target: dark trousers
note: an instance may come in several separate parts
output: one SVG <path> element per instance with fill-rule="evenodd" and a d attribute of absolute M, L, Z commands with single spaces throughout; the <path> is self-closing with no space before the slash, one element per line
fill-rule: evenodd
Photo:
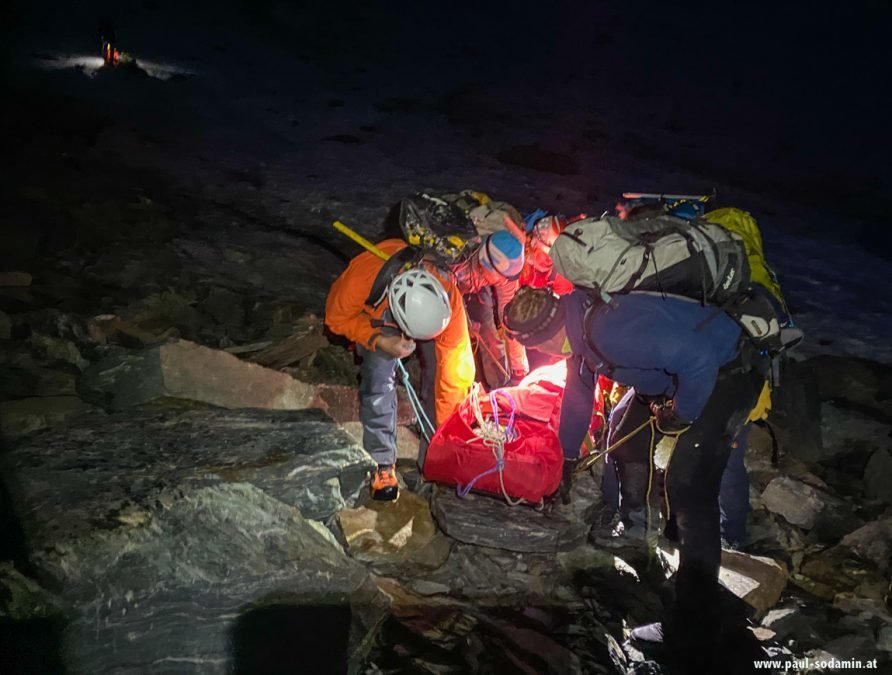
<path fill-rule="evenodd" d="M 628 519 L 630 512 L 642 506 L 649 472 L 648 457 L 651 441 L 649 433 L 647 429 L 628 441 L 628 447 L 621 448 L 605 458 L 605 469 L 602 479 L 602 493 L 605 504 L 613 512 L 621 509 L 620 473 L 624 475 L 627 484 L 623 508 L 624 518 Z M 746 524 L 750 508 L 749 499 L 749 478 L 744 463 L 745 454 L 749 432 L 749 425 L 745 425 L 734 441 L 722 477 L 719 496 L 721 536 L 736 548 L 742 546 L 746 538 Z M 611 412 L 606 443 L 607 448 L 650 417 L 649 406 L 636 398 L 634 390 L 629 390 Z M 622 432 L 617 433 L 621 424 Z"/>
<path fill-rule="evenodd" d="M 734 440 L 743 428 L 763 386 L 764 377 L 755 371 L 741 372 L 729 368 L 720 373 L 714 390 L 702 414 L 689 430 L 680 436 L 665 477 L 669 507 L 676 524 L 679 540 L 680 562 L 675 584 L 675 601 L 664 621 L 666 640 L 683 662 L 707 673 L 714 663 L 714 651 L 722 626 L 718 577 L 721 554 L 719 492 Z M 623 499 L 628 499 L 627 509 L 642 503 L 646 488 L 648 465 L 640 462 L 641 441 L 618 449 L 616 457 Z M 646 419 L 648 412 L 645 402 L 635 401 L 613 431 L 616 438 L 620 438 Z M 645 431 L 640 434 L 646 444 L 645 457 L 650 445 L 649 433 Z"/>
<path fill-rule="evenodd" d="M 464 296 L 465 305 L 472 336 L 476 342 L 476 355 L 483 381 L 489 390 L 507 385 L 510 375 L 509 366 L 504 343 L 499 333 L 495 318 L 494 294 L 488 286 L 477 293 Z"/>

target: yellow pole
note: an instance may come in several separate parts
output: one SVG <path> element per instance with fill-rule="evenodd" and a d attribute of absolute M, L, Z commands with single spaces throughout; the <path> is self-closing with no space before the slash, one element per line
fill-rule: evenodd
<path fill-rule="evenodd" d="M 334 228 L 354 241 L 378 257 L 384 260 L 389 260 L 390 255 L 383 251 L 368 240 L 360 235 L 340 221 L 333 221 Z"/>

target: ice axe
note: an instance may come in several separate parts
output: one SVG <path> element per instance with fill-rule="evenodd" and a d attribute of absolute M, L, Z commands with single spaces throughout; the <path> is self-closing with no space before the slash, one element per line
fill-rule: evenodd
<path fill-rule="evenodd" d="M 334 228 L 378 257 L 384 260 L 389 260 L 390 255 L 383 251 L 368 240 L 356 232 L 340 221 L 336 220 L 331 224 Z"/>

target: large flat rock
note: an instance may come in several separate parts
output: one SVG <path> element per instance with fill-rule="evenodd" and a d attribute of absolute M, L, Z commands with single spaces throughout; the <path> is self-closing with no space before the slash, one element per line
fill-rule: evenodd
<path fill-rule="evenodd" d="M 597 480 L 588 473 L 574 479 L 570 504 L 537 509 L 526 505 L 510 506 L 501 498 L 472 493 L 461 499 L 454 488 L 437 484 L 432 497 L 432 513 L 443 531 L 451 537 L 465 543 L 520 552 L 552 552 L 572 549 L 584 542 L 596 515 L 601 507 L 600 491 Z"/>
<path fill-rule="evenodd" d="M 87 521 L 115 522 L 135 518 L 143 509 L 142 504 L 171 499 L 170 495 L 220 483 L 247 482 L 288 505 L 297 507 L 305 518 L 326 519 L 345 507 L 354 507 L 368 471 L 376 466 L 370 456 L 320 410 L 280 411 L 207 409 L 187 411 L 135 410 L 107 415 L 94 413 L 81 416 L 77 422 L 33 438 L 6 455 L 4 461 L 14 480 L 17 505 L 35 518 L 35 536 L 53 545 L 55 535 L 44 529 L 49 525 L 63 529 Z"/>
<path fill-rule="evenodd" d="M 136 352 L 117 352 L 89 366 L 79 382 L 79 390 L 84 398 L 112 409 L 122 409 L 166 398 L 186 399 L 226 408 L 301 409 L 310 407 L 315 396 L 314 388 L 287 375 L 258 365 L 245 362 L 226 352 L 212 349 L 184 340 L 174 340 Z"/>
<path fill-rule="evenodd" d="M 33 552 L 36 566 L 61 586 L 68 622 L 64 660 L 71 672 L 231 673 L 234 663 L 256 662 L 257 632 L 271 612 L 280 620 L 302 628 L 302 634 L 290 637 L 289 646 L 338 645 L 330 657 L 347 672 L 349 664 L 358 665 L 386 609 L 386 602 L 369 584 L 367 572 L 294 510 L 248 484 L 219 484 L 198 489 L 164 505 L 147 509 L 143 520 L 104 528 L 82 523 L 81 527 L 54 532 L 55 546 Z"/>
<path fill-rule="evenodd" d="M 266 650 L 310 658 L 320 644 L 329 662 L 358 665 L 387 607 L 362 565 L 348 557 L 319 520 L 355 503 L 372 460 L 321 411 L 278 411 L 209 409 L 193 411 L 131 411 L 109 415 L 86 414 L 76 424 L 30 439 L 3 457 L 5 473 L 35 569 L 59 591 L 67 623 L 65 663 L 75 673 L 114 672 L 209 673 L 252 672 Z"/>

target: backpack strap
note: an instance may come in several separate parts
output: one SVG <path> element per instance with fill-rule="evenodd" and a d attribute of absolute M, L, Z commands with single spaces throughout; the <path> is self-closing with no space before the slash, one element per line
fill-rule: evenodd
<path fill-rule="evenodd" d="M 394 254 L 387 260 L 379 271 L 373 283 L 369 294 L 365 302 L 366 306 L 377 307 L 384 300 L 389 285 L 393 278 L 407 267 L 420 261 L 423 253 L 412 246 L 407 246 Z"/>
<path fill-rule="evenodd" d="M 600 363 L 593 365 L 583 355 L 583 361 L 588 369 L 594 373 L 599 373 L 605 375 L 608 379 L 613 379 L 613 375 L 618 366 L 612 362 L 608 360 L 598 348 L 591 335 L 589 328 L 592 319 L 601 311 L 609 309 L 609 305 L 596 296 L 590 295 L 585 304 L 583 309 L 584 313 L 583 317 L 582 326 L 583 339 L 586 346 L 595 356 Z"/>

